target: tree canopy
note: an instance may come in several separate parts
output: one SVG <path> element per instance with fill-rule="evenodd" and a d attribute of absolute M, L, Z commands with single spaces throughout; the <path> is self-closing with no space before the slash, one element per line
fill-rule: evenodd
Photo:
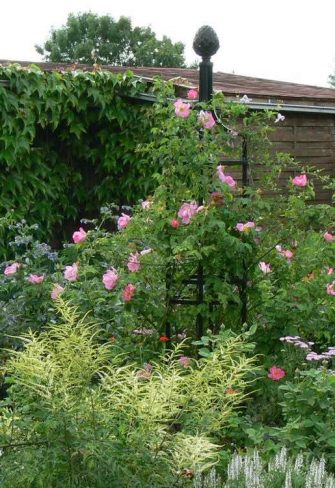
<path fill-rule="evenodd" d="M 181 67 L 185 66 L 184 51 L 184 44 L 180 42 L 174 43 L 165 35 L 161 41 L 157 39 L 155 34 L 150 27 L 132 27 L 131 19 L 121 16 L 117 22 L 109 15 L 99 16 L 93 13 L 89 12 L 76 15 L 70 14 L 65 25 L 57 29 L 51 29 L 50 36 L 43 46 L 37 45 L 35 47 L 38 53 L 43 55 L 45 61 L 55 62 L 95 64 L 107 64 L 127 66 L 158 66 Z"/>

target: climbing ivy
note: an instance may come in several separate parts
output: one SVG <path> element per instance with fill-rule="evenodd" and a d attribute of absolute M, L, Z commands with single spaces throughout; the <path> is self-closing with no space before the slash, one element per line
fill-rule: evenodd
<path fill-rule="evenodd" d="M 33 65 L 27 69 L 16 64 L 8 67 L 0 67 L 0 80 L 6 80 L 0 86 L 0 215 L 11 209 L 14 219 L 25 218 L 31 223 L 38 222 L 45 232 L 47 238 L 58 233 L 60 239 L 59 229 L 65 229 L 80 217 L 95 215 L 104 202 L 114 202 L 118 204 L 128 204 L 147 194 L 152 184 L 153 167 L 136 150 L 138 143 L 149 139 L 151 126 L 150 107 L 129 102 L 129 97 L 135 96 L 144 90 L 144 84 L 130 72 L 117 74 L 106 71 L 85 72 L 81 71 L 46 72 Z"/>

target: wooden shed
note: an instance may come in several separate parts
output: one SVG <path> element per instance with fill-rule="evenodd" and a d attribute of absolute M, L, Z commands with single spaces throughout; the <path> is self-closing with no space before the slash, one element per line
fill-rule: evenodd
<path fill-rule="evenodd" d="M 286 116 L 285 121 L 280 123 L 271 137 L 275 150 L 288 153 L 297 160 L 314 166 L 323 170 L 325 174 L 335 177 L 335 89 L 318 87 L 293 83 L 215 72 L 213 78 L 215 91 L 222 91 L 228 100 L 240 99 L 245 94 L 252 100 L 246 104 L 253 110 L 272 109 L 279 110 Z M 131 69 L 134 74 L 150 82 L 154 76 L 159 76 L 166 80 L 171 80 L 177 85 L 184 87 L 190 86 L 197 87 L 199 80 L 199 74 L 197 69 L 170 68 L 156 68 L 136 67 Z M 34 63 L 46 71 L 58 71 L 74 69 L 74 66 L 58 63 Z M 316 202 L 331 203 L 331 192 L 316 186 Z M 108 66 L 102 68 L 115 72 L 123 72 L 130 69 L 126 67 Z M 0 64 L 4 65 L 16 62 L 25 67 L 32 62 L 4 61 L 0 60 Z M 82 65 L 75 65 L 76 69 L 93 70 L 92 66 Z M 143 94 L 143 101 L 149 100 L 150 96 Z"/>

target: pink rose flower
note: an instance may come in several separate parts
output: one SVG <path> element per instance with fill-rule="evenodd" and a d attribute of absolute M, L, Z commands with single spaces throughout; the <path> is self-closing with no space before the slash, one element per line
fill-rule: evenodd
<path fill-rule="evenodd" d="M 289 261 L 293 258 L 294 254 L 292 251 L 283 249 L 282 246 L 278 245 L 275 246 L 275 247 L 277 251 L 281 256 L 285 257 Z"/>
<path fill-rule="evenodd" d="M 191 358 L 190 358 L 186 356 L 181 356 L 178 361 L 181 366 L 185 368 L 189 367 L 191 362 Z"/>
<path fill-rule="evenodd" d="M 102 280 L 106 289 L 109 290 L 110 290 L 114 289 L 118 281 L 119 277 L 117 272 L 115 268 L 111 268 L 103 275 L 103 279 Z"/>
<path fill-rule="evenodd" d="M 305 174 L 301 174 L 293 178 L 292 181 L 293 185 L 300 187 L 304 187 L 306 186 L 308 182 L 307 178 Z"/>
<path fill-rule="evenodd" d="M 135 253 L 130 254 L 127 265 L 129 271 L 134 272 L 135 272 L 139 271 L 140 267 L 140 254 L 137 252 Z"/>
<path fill-rule="evenodd" d="M 274 365 L 269 370 L 268 377 L 271 379 L 275 381 L 278 381 L 285 377 L 286 374 L 284 370 Z"/>
<path fill-rule="evenodd" d="M 119 217 L 117 224 L 118 230 L 122 230 L 122 229 L 126 228 L 131 220 L 131 218 L 130 216 L 123 213 L 122 213 L 121 217 Z"/>
<path fill-rule="evenodd" d="M 174 227 L 172 228 L 177 229 L 181 224 L 181 222 L 177 219 L 172 219 L 170 223 L 171 227 Z"/>
<path fill-rule="evenodd" d="M 65 267 L 64 276 L 65 279 L 71 282 L 73 282 L 77 280 L 78 272 L 78 265 L 75 263 L 74 262 L 72 266 L 67 266 Z"/>
<path fill-rule="evenodd" d="M 323 235 L 324 239 L 329 242 L 333 241 L 335 238 L 335 236 L 329 232 L 325 232 Z"/>
<path fill-rule="evenodd" d="M 236 187 L 237 183 L 236 182 L 231 176 L 227 175 L 225 175 L 223 171 L 224 169 L 225 168 L 221 165 L 218 165 L 217 168 L 217 175 L 222 182 L 225 183 L 232 188 Z"/>
<path fill-rule="evenodd" d="M 197 212 L 198 206 L 196 203 L 192 202 L 193 203 L 184 203 L 180 208 L 178 212 L 178 217 L 180 217 L 182 221 L 182 223 L 187 224 L 189 224 L 191 219 L 193 215 Z"/>
<path fill-rule="evenodd" d="M 261 271 L 265 274 L 267 274 L 271 272 L 272 271 L 271 268 L 270 264 L 268 264 L 264 262 L 259 262 L 259 265 L 258 265 Z"/>
<path fill-rule="evenodd" d="M 134 285 L 130 283 L 126 285 L 123 291 L 122 296 L 125 302 L 130 302 L 133 297 L 135 293 L 136 289 L 135 285 Z"/>
<path fill-rule="evenodd" d="M 330 268 L 330 266 L 327 270 L 327 275 L 329 275 L 333 274 L 334 270 L 334 268 Z"/>
<path fill-rule="evenodd" d="M 327 285 L 327 294 L 334 296 L 335 296 L 335 281 L 333 281 L 333 282 Z"/>
<path fill-rule="evenodd" d="M 51 298 L 54 300 L 56 300 L 64 290 L 64 288 L 58 284 L 54 284 L 51 294 Z"/>
<path fill-rule="evenodd" d="M 178 99 L 174 104 L 175 110 L 175 114 L 179 117 L 186 118 L 190 115 L 191 105 L 188 103 L 183 102 L 180 98 L 179 101 Z"/>
<path fill-rule="evenodd" d="M 235 228 L 240 232 L 247 232 L 251 230 L 253 228 L 255 228 L 255 222 L 247 222 L 245 223 L 238 223 Z"/>
<path fill-rule="evenodd" d="M 46 276 L 42 275 L 30 274 L 28 281 L 33 284 L 39 284 L 43 282 L 45 277 Z"/>
<path fill-rule="evenodd" d="M 74 243 L 77 243 L 75 244 L 82 242 L 87 238 L 87 234 L 83 228 L 81 226 L 79 230 L 79 231 L 74 232 L 72 236 Z"/>
<path fill-rule="evenodd" d="M 201 124 L 204 128 L 209 129 L 213 128 L 216 124 L 215 120 L 211 112 L 205 111 L 200 111 L 199 116 L 198 114 L 198 119 Z"/>
<path fill-rule="evenodd" d="M 6 276 L 10 276 L 16 273 L 21 266 L 21 264 L 16 262 L 14 262 L 14 263 L 10 265 L 5 268 L 4 273 Z"/>
<path fill-rule="evenodd" d="M 191 89 L 189 90 L 188 90 L 187 94 L 187 98 L 190 100 L 194 100 L 198 99 L 198 91 L 195 89 Z"/>

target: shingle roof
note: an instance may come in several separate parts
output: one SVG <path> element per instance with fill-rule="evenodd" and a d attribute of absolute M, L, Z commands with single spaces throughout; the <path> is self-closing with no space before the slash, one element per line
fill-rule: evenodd
<path fill-rule="evenodd" d="M 266 100 L 289 102 L 287 101 L 324 105 L 335 105 L 335 89 L 265 79 L 219 72 L 214 72 L 213 79 L 214 89 L 220 91 L 231 97 L 240 96 L 246 94 L 250 97 L 254 97 L 258 100 Z M 175 79 L 176 84 L 181 84 L 197 86 L 199 77 L 198 70 L 194 69 L 149 67 L 124 67 L 105 65 L 102 68 L 114 72 L 123 72 L 129 70 L 133 71 L 135 75 L 150 79 L 156 76 L 160 76 L 166 80 Z M 60 71 L 74 69 L 73 65 L 61 63 L 41 63 L 35 62 L 40 68 L 46 71 Z M 0 60 L 0 64 L 5 65 L 12 63 L 18 63 L 24 66 L 28 66 L 31 62 Z M 92 66 L 77 64 L 75 68 L 89 71 L 93 70 Z"/>

